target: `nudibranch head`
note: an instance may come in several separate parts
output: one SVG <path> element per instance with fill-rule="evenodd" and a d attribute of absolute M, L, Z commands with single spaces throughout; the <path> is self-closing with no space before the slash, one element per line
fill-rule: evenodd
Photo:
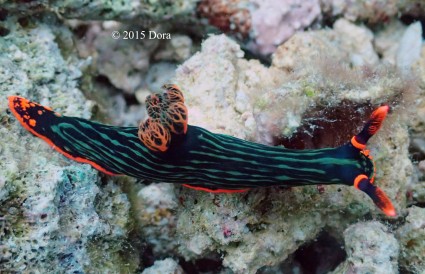
<path fill-rule="evenodd" d="M 171 141 L 171 134 L 181 135 L 186 134 L 188 125 L 188 112 L 184 102 L 183 92 L 175 85 L 164 85 L 163 88 L 167 91 L 162 94 L 157 93 L 148 96 L 146 100 L 146 107 L 149 118 L 140 124 L 138 135 L 140 139 L 150 150 L 163 152 L 167 150 Z"/>

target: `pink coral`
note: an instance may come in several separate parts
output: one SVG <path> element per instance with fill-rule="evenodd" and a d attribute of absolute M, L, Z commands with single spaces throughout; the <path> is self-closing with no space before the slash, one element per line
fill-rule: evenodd
<path fill-rule="evenodd" d="M 295 0 L 278 1 L 272 0 L 251 0 L 255 7 L 251 12 L 252 16 L 252 26 L 255 38 L 253 42 L 249 45 L 251 49 L 262 54 L 269 54 L 274 52 L 277 46 L 281 44 L 291 37 L 295 32 L 311 25 L 313 21 L 319 17 L 321 13 L 318 0 L 305 0 L 307 1 Z"/>
<path fill-rule="evenodd" d="M 271 0 L 202 0 L 198 6 L 198 12 L 201 17 L 207 18 L 210 24 L 215 26 L 226 33 L 233 33 L 245 38 L 249 36 L 251 41 L 248 46 L 252 51 L 258 53 L 266 55 L 274 52 L 277 46 L 289 39 L 295 32 L 311 25 L 321 14 L 319 0 L 287 0 L 283 1 Z"/>

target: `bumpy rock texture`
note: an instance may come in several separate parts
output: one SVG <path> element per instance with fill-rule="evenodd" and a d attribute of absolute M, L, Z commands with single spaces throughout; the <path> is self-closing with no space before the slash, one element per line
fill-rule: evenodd
<path fill-rule="evenodd" d="M 74 58 L 64 59 L 56 41 L 68 38 L 71 34 L 66 28 L 40 24 L 29 29 L 22 28 L 12 16 L 4 24 L 14 33 L 0 40 L 0 98 L 0 110 L 1 116 L 0 137 L 2 141 L 0 145 L 0 215 L 2 228 L 0 232 L 1 244 L 1 270 L 16 272 L 36 271 L 42 273 L 52 272 L 119 271 L 125 269 L 132 272 L 138 264 L 137 257 L 131 254 L 123 256 L 120 252 L 127 243 L 129 202 L 127 198 L 111 180 L 104 181 L 102 186 L 97 172 L 87 165 L 82 165 L 72 162 L 53 152 L 51 148 L 41 140 L 35 138 L 23 129 L 7 110 L 7 95 L 17 94 L 34 99 L 52 107 L 65 114 L 90 118 L 91 102 L 85 100 L 75 81 L 81 76 L 80 66 L 85 62 Z"/>
<path fill-rule="evenodd" d="M 200 2 L 192 1 L 55 1 L 7 2 L 0 9 L 0 136 L 0 234 L 1 270 L 21 272 L 120 272 L 169 273 L 182 273 L 177 261 L 213 258 L 224 266 L 223 272 L 252 273 L 265 266 L 276 268 L 301 246 L 314 239 L 323 229 L 341 239 L 344 234 L 348 258 L 338 269 L 392 273 L 397 273 L 398 244 L 400 246 L 399 267 L 415 273 L 424 269 L 423 209 L 415 206 L 406 208 L 406 193 L 412 206 L 424 204 L 424 161 L 414 170 L 409 155 L 409 125 L 414 139 L 413 154 L 425 159 L 421 144 L 425 130 L 424 84 L 425 80 L 425 52 L 419 24 L 405 25 L 394 19 L 375 33 L 365 25 L 351 23 L 355 20 L 373 24 L 396 14 L 397 10 L 414 15 L 418 1 L 388 2 L 387 7 L 379 1 L 285 1 L 285 5 L 276 6 L 277 1 L 227 1 L 233 5 L 211 6 L 219 1 L 209 0 Z M 396 242 L 389 229 L 377 222 L 352 224 L 371 215 L 380 222 L 385 218 L 364 194 L 345 186 L 304 187 L 287 189 L 267 188 L 234 195 L 215 195 L 166 184 L 136 185 L 136 180 L 111 179 L 100 176 L 91 167 L 69 161 L 24 130 L 7 110 L 6 95 L 18 94 L 50 106 L 61 113 L 86 118 L 99 118 L 122 125 L 137 125 L 144 115 L 143 98 L 171 78 L 182 87 L 189 110 L 189 122 L 216 132 L 270 145 L 281 145 L 301 149 L 341 145 L 360 129 L 374 107 L 385 103 L 392 104 L 393 110 L 378 135 L 372 139 L 369 146 L 378 168 L 376 183 L 389 194 L 400 216 Z M 173 34 L 171 40 L 124 41 L 111 39 L 111 31 L 127 29 L 133 23 L 112 21 L 96 22 L 68 21 L 64 24 L 47 11 L 52 10 L 67 18 L 133 20 L 139 25 L 162 31 L 174 30 L 169 24 L 156 25 L 161 21 L 194 23 L 196 13 L 242 38 L 250 48 L 261 53 L 274 52 L 270 67 L 247 57 L 239 44 L 224 35 L 207 37 L 197 53 L 191 56 L 193 50 L 199 47 L 196 39 L 186 33 Z M 330 28 L 296 32 L 324 18 L 345 17 L 335 21 Z M 376 246 L 362 245 L 365 234 Z M 44 20 L 21 16 L 41 13 Z M 199 31 L 200 36 L 206 31 L 195 26 L 188 33 Z"/>
<path fill-rule="evenodd" d="M 397 231 L 397 236 L 399 239 L 401 246 L 401 251 L 400 255 L 402 264 L 404 268 L 412 273 L 421 273 L 425 268 L 425 208 L 414 207 L 408 208 L 408 215 L 406 219 L 406 223 L 401 227 Z"/>
<path fill-rule="evenodd" d="M 150 267 L 145 269 L 142 273 L 143 274 L 183 274 L 184 272 L 180 266 L 173 259 L 169 258 L 159 261 L 155 261 L 154 265 Z"/>
<path fill-rule="evenodd" d="M 397 261 L 399 252 L 399 245 L 394 235 L 389 232 L 387 227 L 380 223 L 375 221 L 364 223 L 360 222 L 351 226 L 344 231 L 345 248 L 347 252 L 348 256 L 347 260 L 336 269 L 333 273 L 375 273 L 379 274 L 392 273 L 398 273 L 398 265 Z"/>
<path fill-rule="evenodd" d="M 155 255 L 165 255 L 173 253 L 177 246 L 177 242 L 174 241 L 176 223 L 177 221 L 174 212 L 178 206 L 174 189 L 174 185 L 162 183 L 160 184 L 152 184 L 142 188 L 138 192 L 134 207 L 141 231 L 147 242 L 153 247 L 153 251 Z"/>
<path fill-rule="evenodd" d="M 385 23 L 399 14 L 405 14 L 411 16 L 419 16 L 425 12 L 425 5 L 422 0 L 404 1 L 394 1 L 371 0 L 351 1 L 329 0 L 285 0 L 281 1 L 271 0 L 214 0 L 142 1 L 131 0 L 119 1 L 112 1 L 102 0 L 56 1 L 48 2 L 40 0 L 27 2 L 6 1 L 4 8 L 12 11 L 30 14 L 36 14 L 42 11 L 55 11 L 65 18 L 72 19 L 91 20 L 95 19 L 106 20 L 132 20 L 137 23 L 145 26 L 152 25 L 165 20 L 175 22 L 184 26 L 195 24 L 200 32 L 205 32 L 211 30 L 200 26 L 204 18 L 212 25 L 223 31 L 234 35 L 246 44 L 248 48 L 257 54 L 266 55 L 273 53 L 280 44 L 284 42 L 297 32 L 313 26 L 319 22 L 325 22 L 341 16 L 353 22 L 361 20 L 370 24 Z"/>
<path fill-rule="evenodd" d="M 127 20 L 137 18 L 137 20 L 163 20 L 173 16 L 180 17 L 191 13 L 195 9 L 197 0 L 184 0 L 170 1 L 166 0 L 152 1 L 122 0 L 124 1 L 99 0 L 63 1 L 53 1 L 49 3 L 43 0 L 37 0 L 28 2 L 1 1 L 5 9 L 22 12 L 29 14 L 33 14 L 47 10 L 53 10 L 67 18 L 75 18 L 87 20 L 102 19 L 102 20 L 115 19 Z"/>
<path fill-rule="evenodd" d="M 370 99 L 377 104 L 390 101 L 413 88 L 405 84 L 402 76 L 388 69 L 373 72 L 359 69 L 366 62 L 357 62 L 362 59 L 376 64 L 378 60 L 369 58 L 373 52 L 371 44 L 362 43 L 369 51 L 359 51 L 357 58 L 351 58 L 356 39 L 363 40 L 362 35 L 342 37 L 335 35 L 336 30 L 327 30 L 296 35 L 279 49 L 274 57 L 272 67 L 267 68 L 255 61 L 248 61 L 242 58 L 242 53 L 237 45 L 224 36 L 212 37 L 203 43 L 203 49 L 177 69 L 176 82 L 184 88 L 190 112 L 190 122 L 204 126 L 215 132 L 223 132 L 259 142 L 270 143 L 279 135 L 292 135 L 301 126 L 315 135 L 314 126 L 317 119 L 308 111 L 319 109 L 322 104 L 337 108 L 351 103 L 360 108 L 357 114 L 366 118 Z M 215 196 L 186 190 L 180 193 L 186 205 L 179 210 L 177 231 L 181 238 L 181 253 L 190 258 L 219 249 L 225 252 L 223 264 L 236 272 L 253 272 L 261 266 L 276 264 L 295 251 L 300 244 L 315 237 L 321 228 L 327 226 L 339 226 L 371 210 L 376 215 L 376 210 L 367 198 L 352 188 L 328 186 L 322 195 L 313 187 L 295 188 L 290 191 L 278 191 L 256 190 L 246 194 L 230 196 Z M 408 145 L 407 127 L 401 122 L 400 117 L 394 116 L 389 118 L 380 134 L 375 137 L 370 146 L 373 151 L 379 151 L 375 160 L 379 168 L 377 182 L 389 195 L 394 202 L 398 211 L 402 214 L 405 203 L 406 182 L 412 171 L 407 149 Z M 336 132 L 332 132 L 333 137 L 323 135 L 318 144 L 305 142 L 304 147 L 341 144 L 349 139 L 347 135 L 335 136 Z M 351 121 L 346 134 L 353 134 L 360 129 L 364 120 L 360 119 L 357 125 Z M 304 55 L 304 52 L 314 53 L 319 49 L 328 52 L 337 62 L 325 56 Z M 306 115 L 312 115 L 311 120 L 305 120 Z M 325 41 L 324 43 L 315 43 L 315 39 Z M 347 65 L 359 67 L 350 70 Z M 396 165 L 402 167 L 394 171 Z M 392 134 L 385 134 L 388 129 Z M 343 116 L 336 119 L 347 119 Z"/>

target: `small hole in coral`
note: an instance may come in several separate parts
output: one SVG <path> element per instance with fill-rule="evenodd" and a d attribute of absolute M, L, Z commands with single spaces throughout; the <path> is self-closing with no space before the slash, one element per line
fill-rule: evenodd
<path fill-rule="evenodd" d="M 21 27 L 25 28 L 28 27 L 29 23 L 28 17 L 22 17 L 18 19 L 18 23 L 19 23 Z"/>
<path fill-rule="evenodd" d="M 341 262 L 345 260 L 346 256 L 345 251 L 341 248 L 341 244 L 336 239 L 326 232 L 322 232 L 317 239 L 300 247 L 295 253 L 294 257 L 294 261 L 300 265 L 302 269 L 302 273 L 326 273 L 331 271 L 337 267 Z"/>
<path fill-rule="evenodd" d="M 10 30 L 1 26 L 0 27 L 0 36 L 2 37 L 7 36 L 10 32 Z"/>
<path fill-rule="evenodd" d="M 0 21 L 3 21 L 7 18 L 8 12 L 6 9 L 0 8 Z"/>

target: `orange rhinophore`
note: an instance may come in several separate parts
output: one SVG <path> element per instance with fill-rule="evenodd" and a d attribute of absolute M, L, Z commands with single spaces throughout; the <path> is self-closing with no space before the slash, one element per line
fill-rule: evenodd
<path fill-rule="evenodd" d="M 394 207 L 392 203 L 385 193 L 378 187 L 372 184 L 368 178 L 364 175 L 360 175 L 355 178 L 354 186 L 358 189 L 366 193 L 372 200 L 377 207 L 383 211 L 386 215 L 394 218 L 397 214 Z"/>
<path fill-rule="evenodd" d="M 381 126 L 389 111 L 389 106 L 385 105 L 378 108 L 371 114 L 370 118 L 360 133 L 353 137 L 351 140 L 352 145 L 357 148 L 361 150 L 363 150 L 366 148 L 366 144 L 371 137 L 381 128 Z"/>
<path fill-rule="evenodd" d="M 381 126 L 389 111 L 389 106 L 381 106 L 372 113 L 369 122 L 370 120 L 370 124 L 368 128 L 368 132 L 370 135 L 374 135 L 381 127 Z"/>

